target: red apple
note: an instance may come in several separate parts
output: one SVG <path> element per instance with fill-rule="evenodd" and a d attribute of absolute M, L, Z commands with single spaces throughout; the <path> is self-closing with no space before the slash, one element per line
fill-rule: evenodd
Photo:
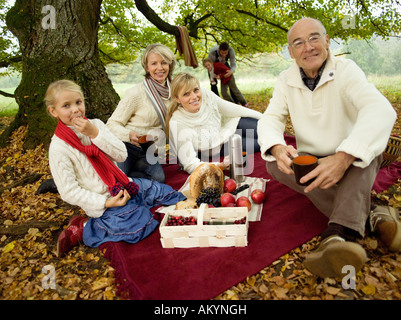
<path fill-rule="evenodd" d="M 247 197 L 243 196 L 239 197 L 236 201 L 237 208 L 238 207 L 247 207 L 249 212 L 251 210 L 251 206 L 252 206 L 250 201 Z"/>
<path fill-rule="evenodd" d="M 236 207 L 236 204 L 234 203 L 229 203 L 225 206 L 228 207 Z"/>
<path fill-rule="evenodd" d="M 229 203 L 231 203 L 235 204 L 235 197 L 230 193 L 223 193 L 221 196 L 220 200 L 221 204 L 223 207 L 227 207 Z"/>
<path fill-rule="evenodd" d="M 235 180 L 233 179 L 226 179 L 224 182 L 224 192 L 228 193 L 233 191 L 235 190 L 237 186 Z"/>
<path fill-rule="evenodd" d="M 261 204 L 266 198 L 266 196 L 264 192 L 260 189 L 256 189 L 252 191 L 251 195 L 251 199 L 252 199 L 254 203 L 259 204 Z"/>

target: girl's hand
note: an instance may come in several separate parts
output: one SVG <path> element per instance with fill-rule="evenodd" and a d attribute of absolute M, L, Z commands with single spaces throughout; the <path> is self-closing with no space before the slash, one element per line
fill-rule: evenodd
<path fill-rule="evenodd" d="M 125 190 L 120 190 L 120 192 L 115 196 L 105 201 L 105 208 L 120 207 L 125 205 L 131 197 L 130 196 L 127 190 L 123 189 Z"/>
<path fill-rule="evenodd" d="M 78 117 L 74 119 L 73 118 L 72 123 L 73 125 L 76 130 L 92 139 L 96 138 L 99 132 L 98 128 L 95 126 L 88 120 L 81 117 Z"/>
<path fill-rule="evenodd" d="M 138 144 L 138 140 L 140 136 L 139 134 L 133 131 L 130 131 L 129 136 L 131 144 L 136 145 L 134 146 L 140 147 L 139 142 Z"/>
<path fill-rule="evenodd" d="M 224 170 L 228 170 L 230 167 L 229 156 L 226 156 L 223 160 L 223 162 L 217 164 L 217 166 L 221 168 L 224 172 Z"/>

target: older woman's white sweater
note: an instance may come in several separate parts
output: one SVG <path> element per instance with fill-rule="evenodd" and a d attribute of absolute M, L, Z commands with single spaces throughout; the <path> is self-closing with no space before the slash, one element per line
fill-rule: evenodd
<path fill-rule="evenodd" d="M 62 199 L 72 205 L 76 205 L 82 208 L 88 216 L 96 218 L 102 216 L 105 210 L 105 203 L 107 199 L 111 197 L 107 186 L 97 173 L 85 154 L 77 150 L 55 135 L 53 135 L 49 149 L 49 164 L 52 176 Z M 122 162 L 127 158 L 127 151 L 124 143 L 114 136 L 102 121 L 94 118 L 91 122 L 100 130 L 98 136 L 92 140 L 88 137 L 78 132 L 72 127 L 70 127 L 78 136 L 83 145 L 90 145 L 91 141 L 113 161 Z"/>
<path fill-rule="evenodd" d="M 224 100 L 219 97 L 211 91 L 202 88 L 202 104 L 200 110 L 196 113 L 187 112 L 183 107 L 179 107 L 177 111 L 172 115 L 170 122 L 170 139 L 174 142 L 179 161 L 186 172 L 191 173 L 203 162 L 198 157 L 198 152 L 203 152 L 207 151 L 207 154 L 218 155 L 222 146 L 235 132 L 241 117 L 248 117 L 257 119 L 261 118 L 262 114 L 254 110 L 246 108 Z"/>
<path fill-rule="evenodd" d="M 295 134 L 298 151 L 313 154 L 319 156 L 327 156 L 341 151 L 354 156 L 358 159 L 353 164 L 362 168 L 368 166 L 373 159 L 381 154 L 384 150 L 396 118 L 396 113 L 387 99 L 376 89 L 374 85 L 368 82 L 363 72 L 352 60 L 334 57 L 330 55 L 318 85 L 313 92 L 307 88 L 301 79 L 300 70 L 295 62 L 288 70 L 282 72 L 279 77 L 269 104 L 262 118 L 258 123 L 258 141 L 261 147 L 262 157 L 268 161 L 275 161 L 274 157 L 268 152 L 271 147 L 278 144 L 286 145 L 283 135 L 288 114 L 291 118 Z"/>
<path fill-rule="evenodd" d="M 144 84 L 140 83 L 132 87 L 126 91 L 122 100 L 121 99 L 112 115 L 107 121 L 107 125 L 112 132 L 120 139 L 126 142 L 130 142 L 129 134 L 131 130 L 138 133 L 141 135 L 152 133 L 156 136 L 155 132 L 162 130 L 162 126 L 153 105 L 146 92 Z M 161 98 L 168 109 L 171 103 L 171 99 L 165 99 Z"/>

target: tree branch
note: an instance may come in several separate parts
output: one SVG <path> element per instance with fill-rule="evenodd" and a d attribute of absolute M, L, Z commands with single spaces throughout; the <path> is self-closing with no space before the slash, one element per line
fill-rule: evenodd
<path fill-rule="evenodd" d="M 286 32 L 288 32 L 288 29 L 277 24 L 269 21 L 265 19 L 263 19 L 250 12 L 244 11 L 245 10 L 236 9 L 236 10 L 238 13 L 247 15 L 256 19 L 260 21 L 262 21 L 283 31 Z"/>
<path fill-rule="evenodd" d="M 5 92 L 1 90 L 0 91 L 0 95 L 10 98 L 15 98 L 15 95 Z"/>
<path fill-rule="evenodd" d="M 180 33 L 177 27 L 169 24 L 159 17 L 157 13 L 148 5 L 147 1 L 143 0 L 135 0 L 135 4 L 138 10 L 145 16 L 147 20 L 153 24 L 160 30 L 171 35 L 178 37 L 180 36 Z"/>
<path fill-rule="evenodd" d="M 21 62 L 22 60 L 22 56 L 16 56 L 18 57 L 13 57 L 4 61 L 0 61 L 0 68 L 5 68 L 9 66 L 13 63 Z"/>

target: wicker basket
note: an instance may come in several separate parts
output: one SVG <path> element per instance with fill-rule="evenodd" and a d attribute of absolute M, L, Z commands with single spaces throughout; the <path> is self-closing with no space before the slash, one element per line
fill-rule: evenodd
<path fill-rule="evenodd" d="M 245 207 L 230 207 L 208 208 L 206 204 L 201 204 L 199 209 L 172 210 L 165 215 L 160 225 L 159 229 L 161 237 L 161 243 L 164 248 L 182 248 L 205 247 L 244 247 L 248 245 L 247 237 L 249 225 L 248 218 L 248 209 Z M 176 216 L 193 217 L 197 220 L 197 225 L 166 226 L 169 215 Z M 216 218 L 220 221 L 226 221 L 227 224 L 215 224 L 204 225 L 202 221 L 211 221 Z M 231 224 L 227 222 L 242 218 L 246 218 L 246 224 Z"/>
<path fill-rule="evenodd" d="M 401 138 L 397 136 L 390 136 L 387 147 L 383 153 L 383 159 L 381 164 L 381 168 L 385 167 L 396 161 L 401 155 Z"/>

